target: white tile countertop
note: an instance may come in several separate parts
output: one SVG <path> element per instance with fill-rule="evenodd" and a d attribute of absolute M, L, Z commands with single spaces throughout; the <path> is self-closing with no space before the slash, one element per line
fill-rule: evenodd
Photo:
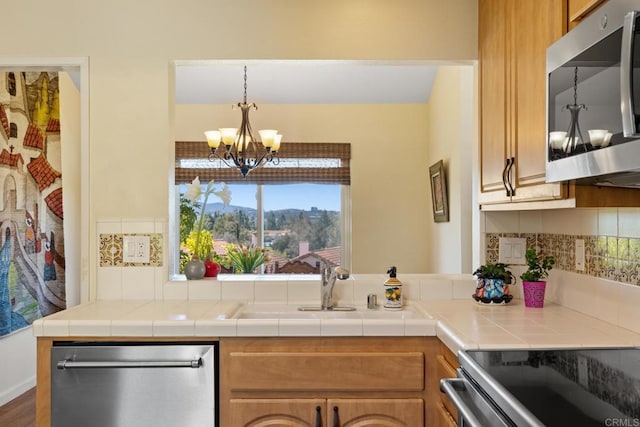
<path fill-rule="evenodd" d="M 237 314 L 248 306 L 241 301 L 170 300 L 158 301 L 131 300 L 101 301 L 80 305 L 33 322 L 33 335 L 46 337 L 164 337 L 295 336 L 437 336 L 452 350 L 482 348 L 626 347 L 640 346 L 640 334 L 625 329 L 558 305 L 550 304 L 540 309 L 526 308 L 519 299 L 507 305 L 480 305 L 470 299 L 451 300 L 412 301 L 402 313 L 390 314 L 380 309 L 371 311 L 359 306 L 358 312 L 350 315 L 325 316 L 312 313 L 293 316 L 281 307 L 266 318 L 244 317 Z M 248 304 L 254 308 L 273 308 L 274 304 Z"/>

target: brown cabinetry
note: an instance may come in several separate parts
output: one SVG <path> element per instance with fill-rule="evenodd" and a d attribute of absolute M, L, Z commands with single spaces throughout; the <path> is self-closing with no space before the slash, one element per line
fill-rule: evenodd
<path fill-rule="evenodd" d="M 579 23 L 582 19 L 586 18 L 589 14 L 599 6 L 605 2 L 605 0 L 568 0 L 568 10 L 569 28 L 571 28 Z"/>
<path fill-rule="evenodd" d="M 331 426 L 360 425 L 416 426 L 437 424 L 437 403 L 427 388 L 426 378 L 432 371 L 431 378 L 435 379 L 435 357 L 440 343 L 435 337 L 359 338 L 270 338 L 252 339 L 238 338 L 220 339 L 220 409 L 221 425 L 236 426 L 257 426 L 266 423 L 291 426 Z"/>
<path fill-rule="evenodd" d="M 565 188 L 560 184 L 545 184 L 546 101 L 545 97 L 546 77 L 546 48 L 566 31 L 565 13 L 566 7 L 565 0 L 523 0 L 516 2 L 505 0 L 479 0 L 479 53 L 481 189 L 480 200 L 483 204 L 566 198 Z"/>
<path fill-rule="evenodd" d="M 361 398 L 341 399 L 232 399 L 229 404 L 230 418 L 230 426 L 254 427 L 268 425 L 301 426 L 343 426 L 352 425 L 357 420 L 357 426 L 417 426 L 424 425 L 423 417 L 424 403 L 422 399 L 367 399 Z"/>
<path fill-rule="evenodd" d="M 453 378 L 457 376 L 456 370 L 459 366 L 459 365 L 456 355 L 447 348 L 443 343 L 439 343 L 439 352 L 436 357 L 437 373 L 438 380 L 446 378 Z M 447 395 L 441 392 L 438 404 L 438 411 L 442 421 L 443 425 L 457 425 L 456 421 L 458 416 L 457 410 L 455 406 L 447 396 Z"/>
<path fill-rule="evenodd" d="M 574 22 L 586 17 L 603 2 L 598 0 L 478 0 L 479 76 L 479 97 L 480 187 L 479 200 L 483 210 L 506 210 L 583 207 L 627 207 L 640 206 L 640 190 L 576 185 L 570 182 L 545 184 L 546 140 L 546 49 L 566 32 L 568 18 Z"/>

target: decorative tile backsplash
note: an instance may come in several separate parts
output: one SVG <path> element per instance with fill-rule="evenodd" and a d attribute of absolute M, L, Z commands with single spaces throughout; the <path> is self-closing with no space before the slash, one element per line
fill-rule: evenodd
<path fill-rule="evenodd" d="M 99 263 L 100 267 L 136 267 L 145 266 L 158 267 L 162 266 L 162 244 L 163 238 L 162 234 L 156 233 L 146 233 L 126 234 L 135 236 L 150 236 L 150 250 L 149 263 L 132 263 L 123 261 L 123 240 L 124 234 L 119 233 L 115 234 L 99 234 Z"/>
<path fill-rule="evenodd" d="M 499 237 L 513 237 L 526 238 L 527 248 L 538 248 L 542 253 L 554 256 L 556 262 L 555 269 L 557 269 L 640 286 L 640 238 L 635 238 L 608 236 L 576 235 L 539 233 L 485 233 L 486 262 L 498 262 L 499 254 Z M 575 239 L 584 239 L 585 249 L 585 271 L 577 271 L 575 263 Z"/>

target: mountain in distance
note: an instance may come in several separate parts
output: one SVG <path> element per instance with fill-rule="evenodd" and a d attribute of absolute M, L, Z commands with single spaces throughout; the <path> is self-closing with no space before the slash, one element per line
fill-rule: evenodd
<path fill-rule="evenodd" d="M 238 211 L 242 211 L 250 216 L 255 217 L 256 215 L 256 209 L 247 207 L 230 205 L 226 206 L 221 202 L 215 202 L 213 203 L 208 203 L 205 208 L 205 213 L 208 214 L 220 213 L 223 214 L 230 213 L 234 213 Z"/>
<path fill-rule="evenodd" d="M 230 212 L 234 213 L 238 211 L 242 211 L 251 217 L 255 217 L 257 213 L 256 209 L 247 207 L 231 205 L 226 206 L 221 202 L 215 202 L 213 203 L 208 203 L 205 208 L 205 213 L 210 214 L 218 213 L 225 214 Z M 301 212 L 312 213 L 319 213 L 323 210 L 316 209 L 308 210 L 288 208 L 289 209 L 282 209 L 269 211 L 265 211 L 265 215 L 272 212 L 278 217 L 282 215 L 286 217 L 291 217 L 297 215 Z M 335 211 L 327 211 L 330 213 L 338 213 Z"/>

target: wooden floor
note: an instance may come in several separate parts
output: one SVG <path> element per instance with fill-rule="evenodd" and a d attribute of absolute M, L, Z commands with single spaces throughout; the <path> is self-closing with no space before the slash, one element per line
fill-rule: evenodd
<path fill-rule="evenodd" d="M 0 408 L 0 426 L 5 427 L 31 427 L 35 426 L 35 387 Z"/>

